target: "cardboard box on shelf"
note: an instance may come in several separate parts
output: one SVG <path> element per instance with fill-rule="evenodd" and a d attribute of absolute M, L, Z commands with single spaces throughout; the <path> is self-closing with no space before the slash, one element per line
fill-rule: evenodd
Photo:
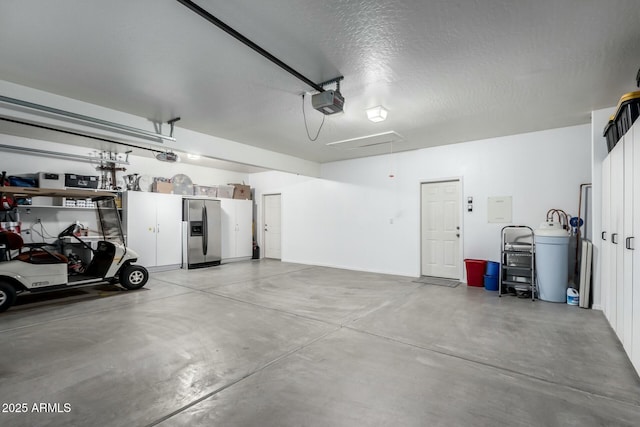
<path fill-rule="evenodd" d="M 234 186 L 233 197 L 235 199 L 242 199 L 247 200 L 251 199 L 251 195 L 250 186 L 241 184 L 229 184 Z"/>
<path fill-rule="evenodd" d="M 233 198 L 234 190 L 234 186 L 230 185 L 218 185 L 217 187 L 216 185 L 217 191 L 217 197 L 220 198 Z"/>
<path fill-rule="evenodd" d="M 155 181 L 152 186 L 153 192 L 163 193 L 168 194 L 172 194 L 173 192 L 173 184 L 168 182 Z"/>
<path fill-rule="evenodd" d="M 198 196 L 213 197 L 213 198 L 217 197 L 217 187 L 211 186 L 193 185 L 194 191 L 194 196 Z"/>

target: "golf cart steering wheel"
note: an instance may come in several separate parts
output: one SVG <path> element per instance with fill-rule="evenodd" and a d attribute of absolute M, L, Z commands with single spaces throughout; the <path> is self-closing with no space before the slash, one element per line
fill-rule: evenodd
<path fill-rule="evenodd" d="M 58 234 L 58 238 L 60 239 L 63 237 L 67 236 L 71 236 L 75 235 L 73 233 L 76 228 L 76 224 L 74 223 L 67 227 Z"/>

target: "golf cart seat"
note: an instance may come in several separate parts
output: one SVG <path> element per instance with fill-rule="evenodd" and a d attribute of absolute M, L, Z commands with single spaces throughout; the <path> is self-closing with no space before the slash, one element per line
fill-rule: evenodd
<path fill-rule="evenodd" d="M 12 259 L 34 264 L 45 264 L 68 263 L 68 258 L 62 254 L 45 249 L 45 246 L 55 246 L 47 243 L 33 243 L 25 244 L 22 238 L 19 234 L 12 232 L 4 231 L 0 233 L 0 244 L 5 245 L 5 260 L 10 260 L 10 251 L 18 250 L 19 254 Z M 22 252 L 26 247 L 29 251 Z"/>

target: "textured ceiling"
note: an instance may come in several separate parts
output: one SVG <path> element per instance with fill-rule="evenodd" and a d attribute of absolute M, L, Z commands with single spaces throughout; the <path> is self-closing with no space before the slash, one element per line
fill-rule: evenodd
<path fill-rule="evenodd" d="M 63 0 L 3 0 L 0 4 L 0 79 L 161 121 L 181 115 L 179 126 L 309 160 L 323 162 L 389 152 L 391 147 L 381 145 L 349 151 L 326 143 L 392 131 L 402 134 L 406 141 L 393 145 L 393 151 L 411 149 L 578 124 L 588 123 L 590 111 L 614 105 L 622 93 L 635 89 L 635 74 L 640 64 L 640 5 L 637 0 L 424 0 L 420 1 L 274 0 L 259 2 L 252 0 L 200 0 L 196 3 L 317 83 L 343 74 L 342 92 L 346 100 L 345 113 L 327 117 L 317 142 L 308 141 L 303 120 L 301 93 L 311 89 L 174 0 L 99 1 Z M 364 109 L 380 104 L 389 110 L 389 119 L 380 123 L 370 123 Z M 311 109 L 307 97 L 307 119 L 310 133 L 316 132 L 323 115 Z"/>

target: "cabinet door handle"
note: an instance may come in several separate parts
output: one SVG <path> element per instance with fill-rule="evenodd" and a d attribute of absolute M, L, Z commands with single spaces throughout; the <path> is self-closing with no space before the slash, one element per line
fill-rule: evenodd
<path fill-rule="evenodd" d="M 611 236 L 611 242 L 614 244 L 618 244 L 617 237 L 618 233 L 612 233 Z"/>
<path fill-rule="evenodd" d="M 607 232 L 606 231 L 602 231 L 601 235 L 601 239 L 605 241 L 607 240 L 607 237 L 606 236 Z"/>
<path fill-rule="evenodd" d="M 634 250 L 634 249 L 631 245 L 631 239 L 634 239 L 634 237 L 627 237 L 625 240 L 625 245 L 626 249 L 630 250 Z"/>

